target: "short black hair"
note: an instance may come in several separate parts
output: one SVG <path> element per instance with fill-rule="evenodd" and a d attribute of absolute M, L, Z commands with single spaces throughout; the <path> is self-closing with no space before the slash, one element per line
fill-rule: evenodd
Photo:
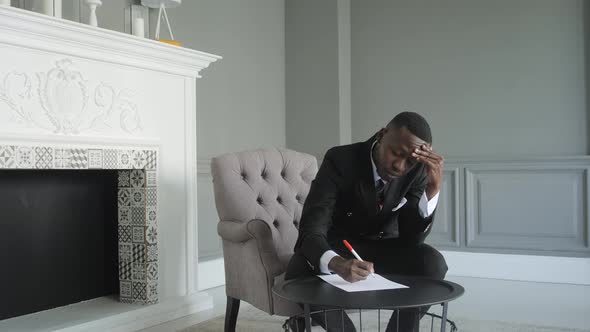
<path fill-rule="evenodd" d="M 417 113 L 413 112 L 402 112 L 397 115 L 388 123 L 387 127 L 399 129 L 400 128 L 405 127 L 413 134 L 419 138 L 431 144 L 432 144 L 432 136 L 430 127 L 426 119 Z"/>

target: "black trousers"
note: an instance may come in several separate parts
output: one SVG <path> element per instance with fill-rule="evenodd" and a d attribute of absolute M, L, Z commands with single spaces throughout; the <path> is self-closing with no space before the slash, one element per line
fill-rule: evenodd
<path fill-rule="evenodd" d="M 427 244 L 407 245 L 395 239 L 374 241 L 370 240 L 349 240 L 354 249 L 364 260 L 373 262 L 376 274 L 395 274 L 426 277 L 443 280 L 448 269 L 442 254 Z M 410 332 L 417 331 L 420 318 L 428 311 L 429 307 L 423 307 L 418 309 L 408 309 L 400 310 L 399 317 L 399 331 L 398 329 L 397 314 L 392 314 L 385 332 Z M 327 331 L 355 331 L 354 325 L 348 316 L 344 316 L 344 326 L 342 326 L 342 317 L 340 311 L 331 311 L 326 314 L 318 313 L 311 316 L 315 323 L 324 327 L 325 322 L 329 323 Z M 296 252 L 291 259 L 286 272 L 285 280 L 301 277 L 310 276 L 315 274 L 308 264 L 306 259 L 301 253 Z M 354 258 L 340 241 L 335 241 L 331 244 L 334 251 L 343 257 L 348 258 Z M 311 306 L 311 311 L 321 311 L 321 307 Z M 299 324 L 300 330 L 303 331 L 302 325 Z"/>

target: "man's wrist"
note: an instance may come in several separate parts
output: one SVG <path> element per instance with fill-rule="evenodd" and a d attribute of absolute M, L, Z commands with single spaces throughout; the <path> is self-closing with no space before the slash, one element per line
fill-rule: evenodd
<path fill-rule="evenodd" d="M 428 200 L 431 200 L 440 190 L 439 185 L 431 185 L 429 184 L 426 189 L 426 193 Z"/>
<path fill-rule="evenodd" d="M 338 274 L 340 274 L 342 270 L 342 267 L 346 261 L 343 257 L 339 256 L 334 256 L 330 261 L 328 264 L 328 268 L 332 271 Z"/>

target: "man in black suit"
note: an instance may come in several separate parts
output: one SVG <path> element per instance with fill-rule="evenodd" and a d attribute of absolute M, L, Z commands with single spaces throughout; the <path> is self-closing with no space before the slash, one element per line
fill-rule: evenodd
<path fill-rule="evenodd" d="M 443 279 L 447 270 L 445 260 L 437 250 L 423 243 L 431 228 L 442 180 L 443 157 L 432 149 L 431 129 L 423 117 L 414 112 L 403 112 L 394 117 L 389 123 L 366 142 L 334 147 L 327 151 L 304 204 L 295 251 L 287 269 L 286 279 L 319 274 L 336 273 L 349 282 L 354 282 L 365 279 L 370 273 L 415 275 Z M 316 314 L 313 318 L 314 322 L 323 326 L 325 318 L 330 331 L 355 331 L 352 323 L 347 316 L 343 330 L 340 313 L 333 312 L 326 315 Z M 426 311 L 428 307 L 418 310 L 402 310 L 399 319 L 399 331 L 413 331 L 418 327 L 419 319 Z M 348 240 L 365 261 L 355 260 L 342 243 L 344 239 Z M 385 331 L 397 331 L 397 316 L 393 314 Z"/>

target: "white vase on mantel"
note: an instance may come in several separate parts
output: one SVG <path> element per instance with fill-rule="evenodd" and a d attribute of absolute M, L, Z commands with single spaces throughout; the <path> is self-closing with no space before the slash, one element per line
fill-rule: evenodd
<path fill-rule="evenodd" d="M 96 27 L 98 26 L 98 22 L 96 12 L 97 7 L 101 6 L 103 1 L 99 0 L 85 0 L 86 5 L 89 7 L 90 11 L 88 23 L 90 25 Z"/>

